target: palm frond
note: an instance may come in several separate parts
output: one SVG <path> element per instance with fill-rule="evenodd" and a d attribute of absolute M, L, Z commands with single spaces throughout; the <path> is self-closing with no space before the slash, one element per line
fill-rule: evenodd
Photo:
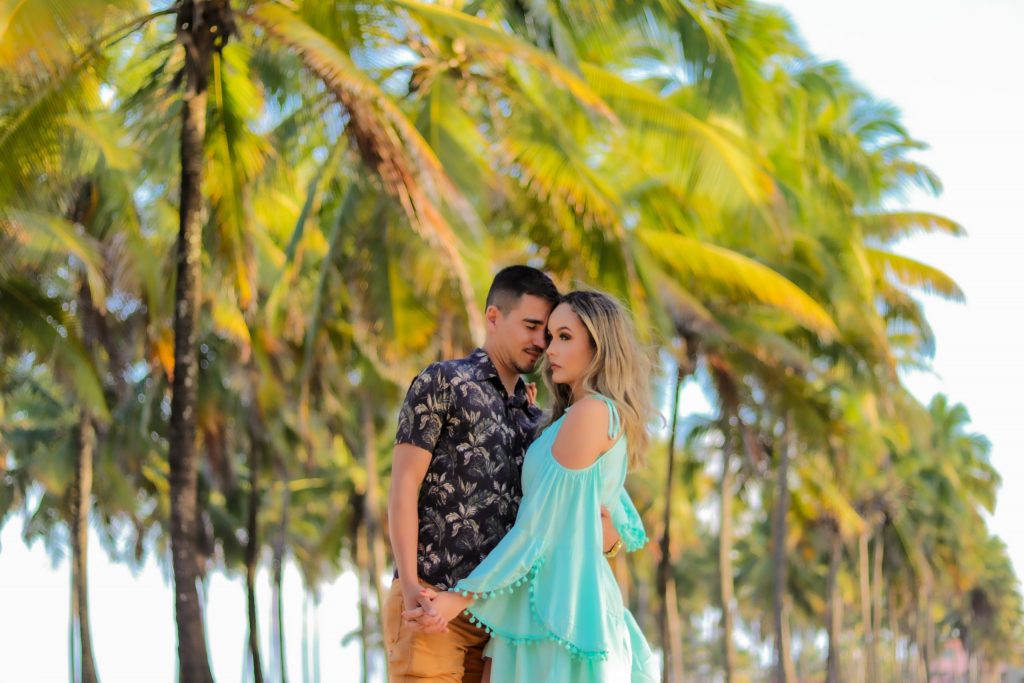
<path fill-rule="evenodd" d="M 443 196 L 467 225 L 476 225 L 478 220 L 472 209 L 451 183 L 430 147 L 390 97 L 360 71 L 349 56 L 291 12 L 278 5 L 260 4 L 243 17 L 260 26 L 270 35 L 297 52 L 304 64 L 332 90 L 349 115 L 348 133 L 354 141 L 364 162 L 375 174 L 388 194 L 396 199 L 405 212 L 413 228 L 440 250 L 452 269 L 464 300 L 468 318 L 475 337 L 482 340 L 484 325 L 473 282 L 461 253 L 463 247 L 437 204 Z"/>
<path fill-rule="evenodd" d="M 60 253 L 73 257 L 80 266 L 86 277 L 94 301 L 102 310 L 107 290 L 103 274 L 102 259 L 98 245 L 86 234 L 82 234 L 75 225 L 63 218 L 50 214 L 18 210 L 8 212 L 6 219 L 9 228 L 17 231 L 16 238 L 24 249 L 22 256 L 29 256 L 35 261 L 53 253 Z"/>
<path fill-rule="evenodd" d="M 916 234 L 929 234 L 940 233 L 962 238 L 967 234 L 961 224 L 942 215 L 920 211 L 893 211 L 887 212 L 862 214 L 857 217 L 865 237 L 878 239 L 886 245 Z"/>
<path fill-rule="evenodd" d="M 864 252 L 877 277 L 890 277 L 903 284 L 949 300 L 961 303 L 965 301 L 964 293 L 956 282 L 948 275 L 939 269 L 908 257 L 879 249 L 867 247 Z"/>
<path fill-rule="evenodd" d="M 50 74 L 64 70 L 79 58 L 84 46 L 96 35 L 101 34 L 104 24 L 124 19 L 132 13 L 142 10 L 144 3 L 139 0 L 4 0 L 0 10 L 0 71 L 32 77 L 42 73 Z"/>
<path fill-rule="evenodd" d="M 229 264 L 228 270 L 242 309 L 249 309 L 254 299 L 255 276 L 254 249 L 251 243 L 250 207 L 246 191 L 263 167 L 271 151 L 265 139 L 251 130 L 261 112 L 262 102 L 257 89 L 249 78 L 248 49 L 240 42 L 229 43 L 220 53 L 215 53 L 211 89 L 213 108 L 207 128 L 207 145 L 210 149 L 206 187 L 213 205 L 223 262 Z"/>
<path fill-rule="evenodd" d="M 829 314 L 813 299 L 802 290 L 778 273 L 752 259 L 733 251 L 668 231 L 640 227 L 636 232 L 639 239 L 668 269 L 684 279 L 688 288 L 699 292 L 720 293 L 737 300 L 751 300 L 785 311 L 820 336 L 827 339 L 838 337 L 838 331 Z"/>
<path fill-rule="evenodd" d="M 409 0 L 396 0 L 396 4 L 404 9 L 419 22 L 430 26 L 450 39 L 460 39 L 483 46 L 488 54 L 503 61 L 510 58 L 518 60 L 548 77 L 552 82 L 571 93 L 577 101 L 609 119 L 614 119 L 614 114 L 604 101 L 575 73 L 549 53 L 537 49 L 517 37 L 500 30 L 486 20 L 436 4 L 430 4 Z"/>
<path fill-rule="evenodd" d="M 690 150 L 696 150 L 697 172 L 691 172 L 689 180 L 712 176 L 702 184 L 712 187 L 722 187 L 723 181 L 736 183 L 749 201 L 762 204 L 771 189 L 771 181 L 768 175 L 759 167 L 741 132 L 728 126 L 724 119 L 708 121 L 702 119 L 645 88 L 607 70 L 591 64 L 582 64 L 583 72 L 589 84 L 611 106 L 622 121 L 636 129 L 637 137 L 629 141 L 630 147 L 647 140 L 652 158 L 661 158 L 663 167 L 677 170 L 680 163 L 695 156 Z"/>
<path fill-rule="evenodd" d="M 89 352 L 85 349 L 68 314 L 62 309 L 60 301 L 46 297 L 33 285 L 23 279 L 0 277 L 0 310 L 5 321 L 5 333 L 19 335 L 22 341 L 21 347 L 34 352 L 42 359 L 52 361 L 57 373 L 68 377 L 79 403 L 88 407 L 94 415 L 103 420 L 109 419 L 109 413 L 98 372 Z"/>

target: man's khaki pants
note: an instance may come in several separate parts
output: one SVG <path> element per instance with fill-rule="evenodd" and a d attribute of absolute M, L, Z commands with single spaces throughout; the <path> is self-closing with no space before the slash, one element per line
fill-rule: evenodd
<path fill-rule="evenodd" d="M 483 670 L 483 649 L 488 639 L 487 633 L 477 626 L 470 624 L 467 615 L 461 614 L 449 623 L 447 633 L 425 634 L 404 623 L 401 616 L 404 604 L 400 581 L 394 579 L 383 609 L 383 628 L 388 657 L 390 683 L 480 683 Z"/>

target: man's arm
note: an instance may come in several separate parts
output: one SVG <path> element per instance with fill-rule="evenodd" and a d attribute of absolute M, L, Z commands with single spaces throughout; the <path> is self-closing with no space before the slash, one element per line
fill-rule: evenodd
<path fill-rule="evenodd" d="M 432 458 L 431 452 L 405 442 L 394 446 L 391 485 L 388 502 L 389 528 L 392 549 L 403 592 L 405 608 L 409 609 L 419 604 L 420 586 L 418 579 L 417 555 L 419 519 L 417 505 L 419 490 Z"/>

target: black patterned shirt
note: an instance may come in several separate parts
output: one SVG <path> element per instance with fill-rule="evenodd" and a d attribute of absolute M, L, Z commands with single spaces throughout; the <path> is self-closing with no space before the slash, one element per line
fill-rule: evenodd
<path fill-rule="evenodd" d="M 469 574 L 509 531 L 515 522 L 522 491 L 520 478 L 525 451 L 535 436 L 543 412 L 528 404 L 524 382 L 520 378 L 512 396 L 508 395 L 488 354 L 478 348 L 466 358 L 430 364 L 412 383 L 399 415 L 395 444 L 408 443 L 432 452 L 432 458 L 420 490 L 418 501 L 419 522 L 417 560 L 419 577 L 440 589 L 447 589 Z"/>

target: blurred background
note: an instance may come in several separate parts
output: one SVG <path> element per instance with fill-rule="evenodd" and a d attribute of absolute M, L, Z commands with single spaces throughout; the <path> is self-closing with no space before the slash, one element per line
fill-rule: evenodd
<path fill-rule="evenodd" d="M 1024 663 L 1024 473 L 1018 330 L 1024 279 L 1019 199 L 1024 177 L 1022 5 L 1011 0 L 828 3 L 667 0 L 616 2 L 246 0 L 0 0 L 0 681 L 385 681 L 378 604 L 392 572 L 385 511 L 396 412 L 411 378 L 433 360 L 464 355 L 482 339 L 483 298 L 494 272 L 524 262 L 548 270 L 563 290 L 593 285 L 626 302 L 660 365 L 651 387 L 662 412 L 648 462 L 628 483 L 653 541 L 614 566 L 626 599 L 661 658 L 666 682 L 1018 683 Z"/>

